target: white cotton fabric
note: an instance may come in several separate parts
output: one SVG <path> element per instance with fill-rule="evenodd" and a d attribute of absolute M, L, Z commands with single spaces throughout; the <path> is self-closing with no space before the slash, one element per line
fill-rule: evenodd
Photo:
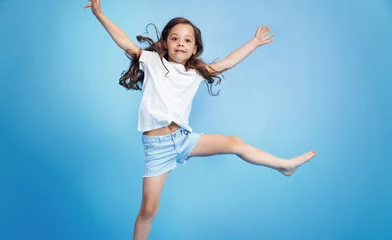
<path fill-rule="evenodd" d="M 156 129 L 167 126 L 173 121 L 181 127 L 191 132 L 193 131 L 188 122 L 192 106 L 193 99 L 197 91 L 200 84 L 204 79 L 194 68 L 187 71 L 183 65 L 173 62 L 169 62 L 164 58 L 161 59 L 157 52 L 143 50 L 140 57 L 140 70 L 144 71 L 144 80 L 142 90 L 142 96 L 138 113 L 138 131 L 147 131 Z M 131 60 L 131 56 L 125 52 L 126 56 Z"/>

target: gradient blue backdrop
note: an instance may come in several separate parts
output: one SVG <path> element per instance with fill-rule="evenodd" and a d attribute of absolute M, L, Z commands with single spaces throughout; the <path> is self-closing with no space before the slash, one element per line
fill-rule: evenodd
<path fill-rule="evenodd" d="M 154 222 L 150 239 L 381 239 L 390 238 L 392 192 L 390 183 L 392 118 L 392 46 L 392 4 L 391 0 L 357 1 L 297 0 L 239 1 L 231 2 L 220 0 L 178 1 L 159 1 L 103 0 L 103 12 L 136 42 L 136 35 L 143 34 L 148 23 L 153 22 L 161 29 L 173 17 L 182 16 L 190 19 L 202 30 L 205 48 L 202 58 L 207 62 L 223 58 L 253 37 L 258 25 L 269 25 L 275 35 L 275 41 L 258 49 L 237 66 L 225 74 L 219 97 L 209 97 L 205 83 L 201 85 L 195 99 L 190 122 L 195 132 L 214 133 L 238 136 L 249 143 L 280 157 L 289 158 L 314 149 L 319 154 L 288 179 L 274 170 L 247 164 L 235 156 L 225 155 L 194 159 L 170 173 L 162 195 L 160 210 Z M 103 239 L 131 239 L 134 221 L 140 207 L 143 167 L 143 151 L 137 126 L 137 111 L 141 93 L 126 90 L 118 84 L 119 75 L 130 66 L 128 60 L 88 9 L 81 8 L 89 2 L 80 0 L 56 1 L 22 1 L 0 0 L 0 78 L 1 122 L 0 129 L 0 239 Z"/>

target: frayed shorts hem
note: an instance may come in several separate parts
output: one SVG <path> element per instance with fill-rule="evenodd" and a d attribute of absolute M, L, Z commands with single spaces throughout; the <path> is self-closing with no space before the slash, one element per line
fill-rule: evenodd
<path fill-rule="evenodd" d="M 172 170 L 178 167 L 176 166 L 173 167 L 169 169 L 165 169 L 159 172 L 156 172 L 148 174 L 143 175 L 143 178 L 152 177 L 156 177 L 164 174 L 171 171 Z"/>

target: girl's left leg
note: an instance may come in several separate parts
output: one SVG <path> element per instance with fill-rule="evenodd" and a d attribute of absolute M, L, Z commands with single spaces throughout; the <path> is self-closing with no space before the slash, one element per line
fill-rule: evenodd
<path fill-rule="evenodd" d="M 234 136 L 226 136 L 218 134 L 203 134 L 189 157 L 202 156 L 209 156 L 219 154 L 235 154 L 242 159 L 252 164 L 260 165 L 277 170 L 286 176 L 291 176 L 299 166 L 308 161 L 316 155 L 315 150 L 290 159 L 286 159 L 280 158 L 248 144 L 238 137 Z"/>

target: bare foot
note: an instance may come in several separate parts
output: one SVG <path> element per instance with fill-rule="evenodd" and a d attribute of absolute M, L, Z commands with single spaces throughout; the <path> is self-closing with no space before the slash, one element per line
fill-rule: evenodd
<path fill-rule="evenodd" d="M 287 161 L 287 166 L 286 166 L 283 168 L 279 169 L 280 172 L 286 176 L 291 176 L 296 170 L 296 169 L 304 163 L 308 161 L 315 156 L 317 155 L 316 151 L 312 151 L 296 157 L 295 157 Z"/>

